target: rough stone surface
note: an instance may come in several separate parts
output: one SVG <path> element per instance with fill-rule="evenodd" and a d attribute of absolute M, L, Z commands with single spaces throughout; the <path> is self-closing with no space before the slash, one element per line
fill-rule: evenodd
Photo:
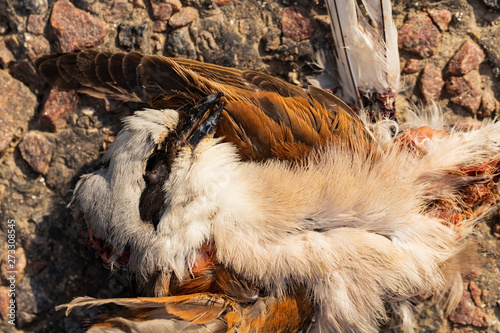
<path fill-rule="evenodd" d="M 476 113 L 476 112 L 479 108 L 481 104 L 482 96 L 482 94 L 480 90 L 474 89 L 475 90 L 470 90 L 459 96 L 451 98 L 451 101 L 456 104 L 464 108 L 470 112 L 472 113 Z"/>
<path fill-rule="evenodd" d="M 50 20 L 50 24 L 54 33 L 58 40 L 61 52 L 69 52 L 95 46 L 101 44 L 104 40 L 109 29 L 108 25 L 102 21 L 97 19 L 90 14 L 75 7 L 72 3 L 67 0 L 59 0 L 54 4 Z"/>
<path fill-rule="evenodd" d="M 19 81 L 13 78 L 4 71 L 0 70 L 0 86 L 4 92 L 10 92 L 7 94 L 0 93 L 0 155 L 6 150 L 16 135 L 22 135 L 27 130 L 28 122 L 34 115 L 35 108 L 37 104 L 36 96 L 24 85 Z"/>
<path fill-rule="evenodd" d="M 186 26 L 199 16 L 198 12 L 199 11 L 192 7 L 183 7 L 176 13 L 171 16 L 169 20 L 169 25 L 173 28 L 177 28 L 181 27 Z"/>
<path fill-rule="evenodd" d="M 471 89 L 481 89 L 481 76 L 479 72 L 475 70 L 472 70 L 462 77 L 466 80 L 466 81 L 468 85 L 469 85 Z"/>
<path fill-rule="evenodd" d="M 27 31 L 28 31 L 35 34 L 43 34 L 45 26 L 45 24 L 42 16 L 34 14 L 31 14 L 28 19 L 27 27 Z"/>
<path fill-rule="evenodd" d="M 33 170 L 37 173 L 43 174 L 47 172 L 51 158 L 53 147 L 52 143 L 43 135 L 33 131 L 29 131 L 24 137 L 19 146 L 20 151 L 23 158 Z"/>
<path fill-rule="evenodd" d="M 32 42 L 30 44 L 35 55 L 35 56 L 39 56 L 48 52 L 50 48 L 50 44 L 49 43 L 45 38 L 41 37 L 36 37 L 38 38 L 33 38 Z"/>
<path fill-rule="evenodd" d="M 413 53 L 423 58 L 429 57 L 436 53 L 441 39 L 441 34 L 430 18 L 426 13 L 418 13 L 405 23 L 398 31 L 398 44 L 399 48 Z"/>
<path fill-rule="evenodd" d="M 484 61 L 485 57 L 484 53 L 480 47 L 477 44 L 470 40 L 467 40 L 460 48 L 450 61 L 448 65 L 447 74 L 452 75 L 463 75 L 475 68 Z"/>
<path fill-rule="evenodd" d="M 482 307 L 483 304 L 481 299 L 482 291 L 473 280 L 469 284 L 469 289 L 471 297 L 477 307 Z"/>
<path fill-rule="evenodd" d="M 311 38 L 315 32 L 316 26 L 313 20 L 309 16 L 308 12 L 302 7 L 298 6 L 291 6 L 283 9 L 281 19 L 281 25 L 284 38 L 285 36 L 297 42 L 307 39 Z"/>
<path fill-rule="evenodd" d="M 75 91 L 61 91 L 54 88 L 50 92 L 38 120 L 38 128 L 42 130 L 52 131 L 54 132 L 66 126 L 65 117 L 76 110 L 79 98 Z"/>
<path fill-rule="evenodd" d="M 188 27 L 184 27 L 175 30 L 170 33 L 167 40 L 166 45 L 166 49 L 169 54 L 176 54 L 181 56 L 185 58 L 196 59 L 196 48 L 190 36 Z"/>
<path fill-rule="evenodd" d="M 423 69 L 419 79 L 419 88 L 422 95 L 425 103 L 428 104 L 433 101 L 437 100 L 441 93 L 444 83 L 441 72 L 437 70 L 435 66 L 431 64 L 427 64 Z"/>
<path fill-rule="evenodd" d="M 128 51 L 135 50 L 143 52 L 149 48 L 150 38 L 150 29 L 149 24 L 146 22 L 140 25 L 132 26 L 127 24 L 123 24 L 119 25 L 118 30 L 118 42 L 122 47 Z"/>
<path fill-rule="evenodd" d="M 433 22 L 438 26 L 441 31 L 444 31 L 448 29 L 448 26 L 451 21 L 452 17 L 452 15 L 450 11 L 445 9 L 441 10 L 437 10 L 431 9 L 427 11 Z"/>
<path fill-rule="evenodd" d="M 471 89 L 480 90 L 481 86 L 481 81 L 480 74 L 476 71 L 472 71 L 464 76 L 458 76 L 460 77 L 455 76 L 449 77 L 446 81 L 446 92 L 452 96 L 456 96 L 461 94 Z"/>
<path fill-rule="evenodd" d="M 173 12 L 173 6 L 165 0 L 155 0 L 151 1 L 151 3 L 152 8 L 153 12 L 153 17 L 155 20 L 166 21 L 170 18 Z"/>
<path fill-rule="evenodd" d="M 451 95 L 452 96 L 456 96 L 461 94 L 465 92 L 470 89 L 470 87 L 466 80 L 465 81 L 464 77 L 460 77 L 452 76 L 447 79 L 445 84 L 447 93 Z"/>
<path fill-rule="evenodd" d="M 425 64 L 422 60 L 414 59 L 409 59 L 405 65 L 404 69 L 403 67 L 403 72 L 406 74 L 411 74 L 416 73 L 423 69 L 425 65 Z"/>
<path fill-rule="evenodd" d="M 496 113 L 500 112 L 500 103 L 495 97 L 493 92 L 489 89 L 483 91 L 482 99 L 480 108 L 477 112 L 478 116 L 483 117 L 481 118 L 488 117 L 489 117 Z"/>
<path fill-rule="evenodd" d="M 105 17 L 106 21 L 110 22 L 114 22 L 119 19 L 123 17 L 128 15 L 131 10 L 132 5 L 130 4 L 128 0 L 115 0 L 111 9 L 110 14 L 110 15 Z"/>
<path fill-rule="evenodd" d="M 475 305 L 469 292 L 465 291 L 461 300 L 457 307 L 449 316 L 450 321 L 456 324 L 465 325 L 471 325 L 477 328 L 485 328 L 490 326 L 489 318 L 480 308 Z"/>
<path fill-rule="evenodd" d="M 273 51 L 277 50 L 280 46 L 281 42 L 281 30 L 277 29 L 270 29 L 267 33 L 265 37 L 265 45 L 266 51 Z"/>
<path fill-rule="evenodd" d="M 487 28 L 482 35 L 478 42 L 485 51 L 489 61 L 495 66 L 497 71 L 497 76 L 500 71 L 500 49 L 498 46 L 498 41 L 500 37 L 500 25 L 497 24 Z"/>

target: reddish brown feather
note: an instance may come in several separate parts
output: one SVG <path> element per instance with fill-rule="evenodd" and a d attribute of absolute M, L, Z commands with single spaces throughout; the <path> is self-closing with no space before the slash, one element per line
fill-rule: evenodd
<path fill-rule="evenodd" d="M 348 106 L 333 95 L 319 89 L 311 87 L 308 92 L 266 74 L 252 71 L 242 71 L 185 59 L 177 59 L 133 53 L 127 54 L 104 54 L 93 51 L 83 51 L 76 56 L 74 54 L 58 56 L 64 60 L 65 66 L 58 66 L 57 56 L 43 57 L 36 62 L 41 76 L 60 87 L 76 88 L 80 91 L 92 94 L 92 90 L 122 99 L 148 102 L 154 108 L 176 108 L 195 103 L 205 96 L 218 92 L 224 93 L 223 101 L 226 103 L 225 114 L 217 131 L 217 136 L 224 136 L 226 141 L 233 143 L 238 148 L 242 159 L 261 160 L 272 158 L 288 159 L 295 161 L 303 159 L 310 150 L 329 144 L 341 145 L 351 148 L 364 150 L 374 155 L 378 150 L 378 146 L 360 120 Z"/>

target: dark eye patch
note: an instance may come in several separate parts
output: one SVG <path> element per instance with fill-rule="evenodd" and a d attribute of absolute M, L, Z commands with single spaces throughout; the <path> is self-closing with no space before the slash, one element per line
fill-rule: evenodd
<path fill-rule="evenodd" d="M 145 181 L 146 186 L 141 195 L 139 206 L 140 214 L 142 220 L 152 224 L 156 228 L 159 222 L 165 206 L 166 193 L 163 187 L 163 185 L 168 178 L 170 171 L 170 159 L 166 150 L 157 147 L 148 159 L 143 177 Z"/>
<path fill-rule="evenodd" d="M 159 143 L 149 157 L 147 161 L 143 176 L 146 186 L 141 195 L 139 204 L 140 216 L 143 221 L 152 224 L 156 229 L 159 223 L 161 217 L 168 204 L 165 199 L 167 195 L 164 186 L 169 177 L 171 171 L 171 167 L 177 154 L 175 147 L 180 134 L 186 123 L 189 115 L 183 112 L 179 113 L 180 118 L 176 129 L 170 132 L 163 142 Z"/>
<path fill-rule="evenodd" d="M 157 148 L 150 156 L 147 162 L 145 170 L 143 177 L 147 185 L 149 185 L 160 180 L 162 176 L 166 173 L 170 173 L 169 160 L 170 160 L 169 156 L 165 150 Z"/>
<path fill-rule="evenodd" d="M 151 184 L 159 181 L 162 177 L 167 171 L 167 167 L 163 164 L 160 164 L 159 166 L 152 171 L 148 172 L 143 176 L 147 184 Z"/>

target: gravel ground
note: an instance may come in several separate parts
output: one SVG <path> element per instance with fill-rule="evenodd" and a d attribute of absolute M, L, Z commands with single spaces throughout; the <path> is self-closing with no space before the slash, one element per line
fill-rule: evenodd
<path fill-rule="evenodd" d="M 72 218 L 66 207 L 79 176 L 91 170 L 121 127 L 121 119 L 141 106 L 53 91 L 37 77 L 33 64 L 34 59 L 43 54 L 93 47 L 100 50 L 141 52 L 191 58 L 226 66 L 263 71 L 298 85 L 307 86 L 306 77 L 315 73 L 314 51 L 327 49 L 332 40 L 323 0 L 132 0 L 0 0 L 0 167 L 0 254 L 2 258 L 0 296 L 0 332 L 79 332 L 84 324 L 79 318 L 94 315 L 96 310 L 78 310 L 68 317 L 53 307 L 83 295 L 98 297 L 123 297 L 137 295 L 135 283 L 125 271 L 110 272 L 88 246 L 85 228 Z M 400 32 L 403 89 L 397 105 L 401 109 L 410 103 L 437 102 L 453 121 L 496 116 L 500 111 L 500 3 L 490 0 L 404 1 L 394 3 L 395 22 Z M 467 287 L 459 310 L 447 317 L 428 301 L 417 304 L 419 332 L 500 332 L 500 227 L 498 213 L 492 212 L 478 224 L 476 238 L 482 249 L 485 267 Z M 15 327 L 8 323 L 9 288 L 7 252 L 9 239 L 7 235 L 13 224 L 15 229 L 17 275 L 15 285 L 17 309 Z"/>

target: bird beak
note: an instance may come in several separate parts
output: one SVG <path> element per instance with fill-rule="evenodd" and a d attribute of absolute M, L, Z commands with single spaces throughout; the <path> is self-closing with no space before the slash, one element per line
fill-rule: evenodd
<path fill-rule="evenodd" d="M 224 106 L 224 102 L 219 102 L 224 93 L 217 93 L 208 96 L 202 99 L 188 111 L 192 118 L 188 122 L 188 124 L 185 129 L 181 132 L 180 139 L 177 144 L 177 150 L 183 147 L 187 144 L 193 148 L 206 136 L 214 132 L 219 123 Z"/>

